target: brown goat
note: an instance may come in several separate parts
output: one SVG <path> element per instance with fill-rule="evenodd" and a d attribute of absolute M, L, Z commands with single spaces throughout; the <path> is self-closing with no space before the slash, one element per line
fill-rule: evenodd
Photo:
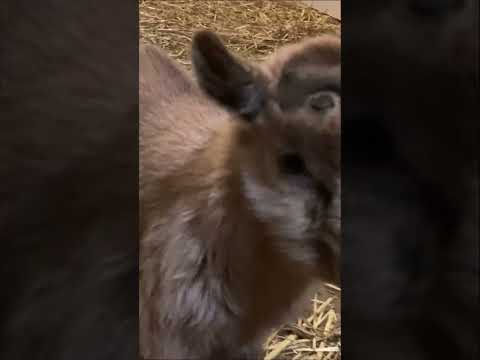
<path fill-rule="evenodd" d="M 334 281 L 338 279 L 337 263 L 340 246 L 339 215 L 340 177 L 340 46 L 338 37 L 320 37 L 282 48 L 268 60 L 259 64 L 249 64 L 240 61 L 230 54 L 215 35 L 209 32 L 199 32 L 194 38 L 192 56 L 198 85 L 158 48 L 148 45 L 140 48 L 140 349 L 143 357 L 176 359 L 195 358 L 227 359 L 260 356 L 263 337 L 270 328 L 280 324 L 318 279 Z"/>

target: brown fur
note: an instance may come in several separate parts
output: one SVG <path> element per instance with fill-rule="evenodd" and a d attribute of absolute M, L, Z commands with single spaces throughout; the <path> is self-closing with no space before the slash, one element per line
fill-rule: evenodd
<path fill-rule="evenodd" d="M 336 113 L 316 120 L 297 109 L 286 112 L 275 101 L 277 80 L 287 62 L 302 55 L 311 48 L 324 49 L 327 45 L 338 49 L 338 44 L 319 38 L 284 49 L 263 65 L 246 65 L 268 88 L 268 100 L 253 123 L 248 123 L 210 98 L 178 67 L 160 50 L 153 46 L 142 46 L 140 52 L 140 311 L 140 345 L 144 358 L 210 358 L 255 357 L 259 355 L 260 341 L 271 327 L 279 324 L 317 278 L 335 279 L 339 244 L 339 103 Z M 315 181 L 320 181 L 333 200 L 322 200 L 309 180 L 302 177 L 289 178 L 280 173 L 277 159 L 280 153 L 290 148 L 300 153 Z M 331 57 L 318 56 L 314 63 L 332 63 Z"/>

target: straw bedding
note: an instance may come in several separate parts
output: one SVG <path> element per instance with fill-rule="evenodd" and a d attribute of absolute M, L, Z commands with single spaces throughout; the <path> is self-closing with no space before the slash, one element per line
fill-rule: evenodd
<path fill-rule="evenodd" d="M 175 59 L 190 69 L 190 49 L 192 36 L 195 31 L 206 29 L 214 31 L 220 36 L 228 48 L 243 57 L 256 60 L 262 59 L 281 45 L 297 41 L 305 37 L 341 31 L 339 21 L 304 5 L 299 1 L 230 0 L 226 1 L 198 0 L 140 0 L 140 41 L 157 44 L 163 48 Z M 273 331 L 265 346 L 265 360 L 304 360 L 308 359 L 329 360 L 340 360 L 340 288 L 327 284 L 324 289 L 319 290 L 306 314 L 295 323 L 285 324 L 280 328 Z"/>

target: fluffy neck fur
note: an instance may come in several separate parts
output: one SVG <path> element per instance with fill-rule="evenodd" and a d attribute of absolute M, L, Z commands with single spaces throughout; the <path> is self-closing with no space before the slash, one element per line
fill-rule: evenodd
<path fill-rule="evenodd" d="M 275 251 L 274 241 L 262 223 L 254 217 L 251 206 L 243 194 L 240 175 L 241 151 L 237 151 L 244 140 L 249 138 L 247 125 L 231 119 L 224 126 L 217 129 L 203 149 L 197 152 L 186 165 L 161 180 L 157 185 L 160 197 L 152 203 L 146 204 L 143 228 L 148 228 L 144 237 L 142 233 L 141 256 L 140 322 L 142 330 L 151 336 L 143 348 L 150 349 L 151 355 L 170 356 L 167 350 L 156 348 L 162 343 L 157 339 L 169 336 L 175 340 L 175 333 L 188 331 L 193 336 L 199 333 L 205 338 L 205 332 L 212 334 L 209 341 L 192 350 L 191 354 L 207 353 L 221 341 L 224 333 L 229 333 L 231 338 L 232 331 L 237 331 L 237 347 L 260 336 L 259 331 L 264 331 L 278 322 L 280 314 L 285 313 L 307 286 L 310 270 L 291 263 L 284 254 Z M 279 282 L 278 277 L 280 273 L 285 275 Z M 281 299 L 281 303 L 271 299 Z"/>

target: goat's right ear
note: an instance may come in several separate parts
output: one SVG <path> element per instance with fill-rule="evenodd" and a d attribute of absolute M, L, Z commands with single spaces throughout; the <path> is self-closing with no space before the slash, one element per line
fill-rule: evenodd
<path fill-rule="evenodd" d="M 193 67 L 200 86 L 204 91 L 222 105 L 235 112 L 248 121 L 252 121 L 261 110 L 265 102 L 266 92 L 262 82 L 227 50 L 218 37 L 213 33 L 209 31 L 202 31 L 195 34 L 193 39 L 192 54 Z"/>

